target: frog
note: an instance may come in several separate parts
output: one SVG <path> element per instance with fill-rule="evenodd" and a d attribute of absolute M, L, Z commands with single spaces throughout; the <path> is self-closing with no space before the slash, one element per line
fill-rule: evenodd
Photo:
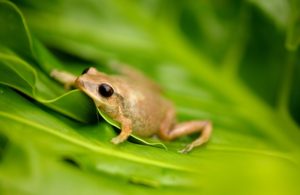
<path fill-rule="evenodd" d="M 211 120 L 194 120 L 178 123 L 176 119 L 176 113 L 175 108 L 172 102 L 164 97 L 160 86 L 155 83 L 144 75 L 132 68 L 119 68 L 124 66 L 118 66 L 119 74 L 109 74 L 99 71 L 94 67 L 88 67 L 78 76 L 62 70 L 53 69 L 50 74 L 54 79 L 63 84 L 69 89 L 71 85 L 80 90 L 92 99 L 98 110 L 120 125 L 120 133 L 110 141 L 114 144 L 119 144 L 127 140 L 131 134 L 141 137 L 147 137 L 156 136 L 164 141 L 171 141 L 183 136 L 186 136 L 190 134 L 199 133 L 199 135 L 195 140 L 188 144 L 179 152 L 184 153 L 188 153 L 194 148 L 202 145 L 209 141 L 212 133 L 213 126 Z"/>

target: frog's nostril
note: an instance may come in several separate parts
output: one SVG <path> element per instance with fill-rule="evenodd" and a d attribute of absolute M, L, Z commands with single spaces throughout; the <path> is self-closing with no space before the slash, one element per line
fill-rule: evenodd
<path fill-rule="evenodd" d="M 89 71 L 90 67 L 89 67 L 85 69 L 84 69 L 81 74 L 81 75 L 85 74 Z"/>

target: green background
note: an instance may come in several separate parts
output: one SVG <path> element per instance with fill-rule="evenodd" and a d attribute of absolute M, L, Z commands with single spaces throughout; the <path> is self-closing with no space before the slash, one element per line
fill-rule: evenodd
<path fill-rule="evenodd" d="M 300 164 L 300 55 L 298 47 L 300 42 L 300 0 L 201 1 L 141 0 L 110 0 L 56 0 L 52 1 L 26 0 L 0 1 L 0 194 L 196 194 L 299 194 Z M 186 154 L 176 152 L 192 140 L 193 136 L 184 137 L 172 142 L 163 142 L 167 150 L 162 147 L 152 147 L 153 140 L 142 142 L 134 138 L 117 146 L 110 143 L 110 139 L 118 134 L 116 130 L 99 116 L 90 99 L 77 90 L 67 91 L 59 84 L 49 77 L 50 71 L 55 68 L 78 74 L 86 67 L 94 66 L 103 71 L 114 72 L 106 65 L 115 60 L 139 69 L 162 86 L 165 94 L 176 106 L 179 121 L 195 119 L 210 119 L 214 125 L 213 135 L 209 143 Z"/>

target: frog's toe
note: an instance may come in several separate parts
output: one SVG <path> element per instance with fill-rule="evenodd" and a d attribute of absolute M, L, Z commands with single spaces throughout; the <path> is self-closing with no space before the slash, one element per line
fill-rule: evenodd
<path fill-rule="evenodd" d="M 119 137 L 115 137 L 111 139 L 111 141 L 112 143 L 117 145 L 118 144 L 122 143 L 124 140 Z"/>
<path fill-rule="evenodd" d="M 184 148 L 178 151 L 180 153 L 185 154 L 189 152 L 194 148 L 193 144 L 190 144 L 188 145 Z"/>

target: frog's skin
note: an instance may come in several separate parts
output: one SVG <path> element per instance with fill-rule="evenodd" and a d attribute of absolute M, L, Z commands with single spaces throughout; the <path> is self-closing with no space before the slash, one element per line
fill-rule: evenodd
<path fill-rule="evenodd" d="M 185 153 L 190 151 L 195 147 L 206 143 L 210 138 L 212 130 L 212 123 L 209 121 L 202 121 L 198 120 L 185 122 L 176 124 L 175 110 L 171 102 L 162 97 L 158 86 L 136 71 L 123 68 L 120 72 L 126 75 L 108 75 L 98 71 L 92 67 L 85 70 L 81 75 L 77 77 L 66 72 L 54 70 L 51 72 L 51 76 L 68 87 L 73 85 L 81 90 L 89 96 L 94 102 L 98 109 L 113 120 L 120 124 L 121 129 L 121 133 L 116 137 L 111 140 L 113 144 L 118 144 L 126 140 L 132 132 L 136 136 L 147 137 L 157 135 L 163 140 L 172 140 L 176 138 L 196 132 L 202 133 L 198 138 L 184 148 L 181 152 Z"/>

